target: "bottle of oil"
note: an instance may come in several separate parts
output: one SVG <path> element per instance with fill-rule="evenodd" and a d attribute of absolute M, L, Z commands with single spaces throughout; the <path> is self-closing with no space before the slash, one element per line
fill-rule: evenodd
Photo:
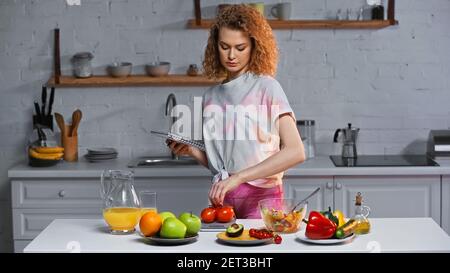
<path fill-rule="evenodd" d="M 356 196 L 355 207 L 355 214 L 352 219 L 354 219 L 357 224 L 356 223 L 355 233 L 358 234 L 366 234 L 370 232 L 370 223 L 367 217 L 369 217 L 368 216 L 370 212 L 370 208 L 367 206 L 362 205 L 362 196 L 360 192 L 358 192 Z"/>

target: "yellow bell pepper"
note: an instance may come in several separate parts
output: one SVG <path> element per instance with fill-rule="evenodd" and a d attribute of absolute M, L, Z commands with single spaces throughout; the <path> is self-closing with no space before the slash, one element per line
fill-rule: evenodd
<path fill-rule="evenodd" d="M 339 210 L 335 210 L 333 213 L 334 216 L 338 218 L 339 223 L 338 227 L 340 227 L 345 224 L 345 218 L 343 212 Z"/>

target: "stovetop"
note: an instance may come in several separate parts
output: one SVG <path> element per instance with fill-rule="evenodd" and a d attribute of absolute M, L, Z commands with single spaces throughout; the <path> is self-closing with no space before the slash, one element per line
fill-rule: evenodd
<path fill-rule="evenodd" d="M 329 156 L 336 167 L 379 167 L 410 166 L 438 166 L 440 165 L 425 155 L 360 155 L 356 158 L 353 159 L 349 158 L 344 158 L 339 155 Z"/>

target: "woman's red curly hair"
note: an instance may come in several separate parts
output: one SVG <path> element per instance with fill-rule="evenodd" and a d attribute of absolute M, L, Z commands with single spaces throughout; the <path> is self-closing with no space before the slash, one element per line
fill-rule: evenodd
<path fill-rule="evenodd" d="M 224 8 L 218 15 L 215 21 L 211 27 L 203 63 L 204 72 L 208 78 L 219 78 L 226 75 L 226 71 L 220 62 L 219 52 L 218 47 L 219 31 L 221 27 L 226 27 L 235 30 L 240 30 L 248 34 L 252 42 L 252 51 L 248 71 L 258 75 L 267 75 L 274 76 L 276 72 L 278 57 L 278 50 L 275 38 L 270 26 L 262 14 L 254 8 L 244 4 L 238 4 L 236 5 L 230 5 Z"/>

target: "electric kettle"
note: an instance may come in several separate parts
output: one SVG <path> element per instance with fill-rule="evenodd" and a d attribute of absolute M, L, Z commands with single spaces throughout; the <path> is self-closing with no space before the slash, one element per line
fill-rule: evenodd
<path fill-rule="evenodd" d="M 342 155 L 343 158 L 357 158 L 357 151 L 356 144 L 357 138 L 360 128 L 352 127 L 352 123 L 348 123 L 348 127 L 344 128 L 340 128 L 335 131 L 334 136 L 334 142 L 337 143 L 338 141 L 339 133 L 341 132 L 343 136 L 343 140 Z"/>

